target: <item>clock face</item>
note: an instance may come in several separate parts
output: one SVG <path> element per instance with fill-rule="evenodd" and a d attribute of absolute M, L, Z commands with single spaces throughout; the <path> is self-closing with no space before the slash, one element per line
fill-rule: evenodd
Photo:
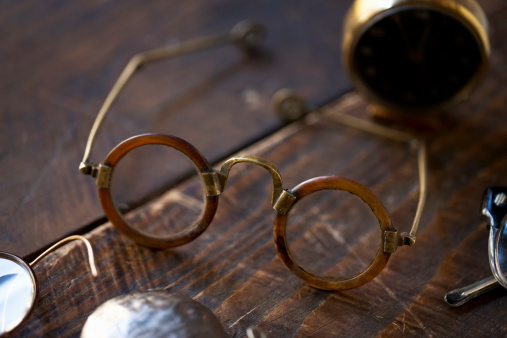
<path fill-rule="evenodd" d="M 422 110 L 431 108 L 447 101 L 459 92 L 478 73 L 482 60 L 481 49 L 472 32 L 462 23 L 451 16 L 428 7 L 399 9 L 393 13 L 378 20 L 365 31 L 358 40 L 352 56 L 352 65 L 362 82 L 371 93 L 393 106 L 411 110 Z"/>

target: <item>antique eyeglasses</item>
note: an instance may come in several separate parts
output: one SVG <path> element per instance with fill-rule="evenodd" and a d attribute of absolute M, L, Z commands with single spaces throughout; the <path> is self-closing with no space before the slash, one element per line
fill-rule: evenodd
<path fill-rule="evenodd" d="M 79 240 L 85 244 L 87 251 L 90 269 L 93 276 L 97 276 L 97 270 L 95 264 L 92 247 L 87 239 L 81 236 L 75 235 L 66 238 L 58 242 L 40 255 L 32 263 L 27 263 L 21 258 L 13 254 L 5 252 L 0 252 L 0 336 L 14 332 L 22 326 L 28 319 L 37 305 L 38 299 L 39 288 L 37 279 L 32 267 L 47 255 L 54 250 L 70 241 Z"/>
<path fill-rule="evenodd" d="M 420 192 L 416 213 L 410 233 L 399 233 L 393 226 L 389 213 L 377 197 L 367 188 L 358 182 L 338 176 L 323 176 L 314 178 L 304 182 L 291 189 L 283 188 L 281 174 L 273 164 L 257 156 L 243 155 L 235 156 L 226 160 L 219 170 L 214 170 L 206 159 L 196 148 L 186 141 L 174 136 L 158 134 L 145 134 L 129 138 L 118 145 L 108 154 L 104 162 L 96 164 L 90 161 L 90 154 L 98 131 L 110 107 L 128 80 L 140 66 L 150 62 L 233 42 L 245 51 L 252 51 L 259 47 L 265 34 L 265 30 L 261 24 L 250 22 L 241 22 L 228 34 L 202 38 L 163 48 L 157 49 L 136 55 L 129 62 L 106 99 L 93 125 L 80 168 L 81 172 L 96 178 L 100 201 L 106 215 L 115 227 L 139 244 L 155 248 L 166 248 L 180 246 L 193 240 L 206 230 L 213 218 L 217 209 L 219 197 L 224 191 L 231 168 L 238 163 L 253 163 L 267 170 L 274 181 L 271 203 L 276 213 L 274 224 L 274 240 L 279 256 L 287 267 L 298 277 L 315 288 L 327 290 L 344 290 L 354 288 L 362 285 L 378 275 L 398 246 L 414 244 L 426 197 L 426 148 L 424 142 L 409 134 L 345 115 L 337 115 L 333 117 L 340 123 L 408 144 L 416 149 L 418 161 Z M 315 192 L 323 190 L 342 190 L 358 197 L 370 208 L 378 221 L 380 228 L 380 244 L 376 256 L 370 264 L 360 272 L 351 276 L 333 277 L 313 273 L 301 266 L 294 259 L 287 242 L 286 227 L 289 211 L 300 200 Z M 197 221 L 180 232 L 164 236 L 156 236 L 135 227 L 120 212 L 121 207 L 114 200 L 111 187 L 112 178 L 119 162 L 131 151 L 149 145 L 167 146 L 175 149 L 187 157 L 197 169 L 204 189 L 204 207 Z M 279 109 L 285 117 L 297 115 L 304 109 L 301 98 L 289 91 L 284 91 L 276 95 Z"/>
<path fill-rule="evenodd" d="M 472 299 L 501 285 L 507 289 L 507 226 L 507 187 L 490 187 L 485 191 L 482 204 L 481 213 L 487 222 L 490 233 L 488 243 L 488 252 L 490 265 L 493 276 L 482 280 L 465 287 L 449 292 L 444 299 L 448 304 L 454 307 L 460 306 Z"/>

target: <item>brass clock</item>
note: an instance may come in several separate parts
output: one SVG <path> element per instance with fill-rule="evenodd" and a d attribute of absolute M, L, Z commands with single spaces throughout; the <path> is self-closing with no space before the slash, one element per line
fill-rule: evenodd
<path fill-rule="evenodd" d="M 345 23 L 343 41 L 344 62 L 350 78 L 357 91 L 377 106 L 390 112 L 416 114 L 443 111 L 465 99 L 479 82 L 486 72 L 490 50 L 488 35 L 488 25 L 486 17 L 480 6 L 472 0 L 356 0 L 349 10 Z"/>

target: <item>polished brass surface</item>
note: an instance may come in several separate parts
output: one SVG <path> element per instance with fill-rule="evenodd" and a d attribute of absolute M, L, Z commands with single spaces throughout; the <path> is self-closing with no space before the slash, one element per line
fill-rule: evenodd
<path fill-rule="evenodd" d="M 342 48 L 344 65 L 354 86 L 369 102 L 379 106 L 394 114 L 403 114 L 415 112 L 387 101 L 372 91 L 362 81 L 353 66 L 353 53 L 359 39 L 367 29 L 380 19 L 395 13 L 403 9 L 430 8 L 455 18 L 471 31 L 480 49 L 482 60 L 479 71 L 473 77 L 460 91 L 438 106 L 431 107 L 431 111 L 425 108 L 424 113 L 433 113 L 443 111 L 466 99 L 482 79 L 487 71 L 490 49 L 490 45 L 488 37 L 489 25 L 485 14 L 476 1 L 472 0 L 355 0 L 347 14 L 343 32 Z"/>

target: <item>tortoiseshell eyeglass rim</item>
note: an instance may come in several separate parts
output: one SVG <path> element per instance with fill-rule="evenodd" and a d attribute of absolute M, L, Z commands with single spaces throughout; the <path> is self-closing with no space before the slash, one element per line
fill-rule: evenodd
<path fill-rule="evenodd" d="M 288 269 L 292 271 L 295 275 L 309 285 L 322 290 L 345 290 L 358 287 L 368 282 L 380 273 L 387 263 L 391 253 L 383 252 L 383 235 L 385 230 L 392 229 L 392 223 L 389 213 L 380 201 L 368 188 L 357 182 L 346 178 L 335 176 L 322 176 L 304 182 L 295 187 L 292 191 L 296 196 L 295 203 L 307 196 L 315 192 L 325 190 L 340 190 L 348 192 L 358 197 L 369 206 L 379 223 L 380 229 L 380 245 L 376 256 L 370 264 L 362 271 L 354 275 L 345 277 L 330 277 L 312 273 L 301 266 L 295 261 L 292 255 L 287 241 L 286 228 L 289 213 L 283 215 L 277 214 L 274 225 L 273 235 L 279 256 Z"/>
<path fill-rule="evenodd" d="M 128 224 L 116 206 L 111 191 L 110 186 L 106 188 L 99 188 L 99 197 L 104 211 L 108 219 L 123 233 L 136 242 L 145 246 L 156 248 L 165 248 L 179 246 L 187 243 L 198 237 L 201 233 L 205 231 L 211 222 L 214 216 L 218 206 L 218 196 L 205 196 L 205 203 L 203 211 L 197 220 L 191 225 L 178 233 L 165 236 L 154 235 L 136 228 Z M 109 153 L 104 162 L 105 165 L 111 167 L 111 177 L 113 176 L 114 170 L 121 159 L 129 152 L 136 148 L 151 145 L 161 145 L 170 147 L 179 151 L 189 158 L 196 167 L 200 175 L 204 172 L 212 172 L 213 170 L 208 162 L 204 157 L 194 146 L 182 139 L 173 136 L 157 134 L 145 134 L 130 138 L 122 142 Z"/>

